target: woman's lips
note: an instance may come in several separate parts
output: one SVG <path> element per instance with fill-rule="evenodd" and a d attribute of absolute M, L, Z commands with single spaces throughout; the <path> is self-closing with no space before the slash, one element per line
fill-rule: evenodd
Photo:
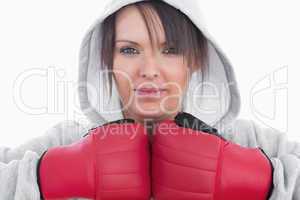
<path fill-rule="evenodd" d="M 138 88 L 140 89 L 135 89 L 135 92 L 138 96 L 143 97 L 152 97 L 157 98 L 161 97 L 166 93 L 166 89 L 152 88 Z"/>

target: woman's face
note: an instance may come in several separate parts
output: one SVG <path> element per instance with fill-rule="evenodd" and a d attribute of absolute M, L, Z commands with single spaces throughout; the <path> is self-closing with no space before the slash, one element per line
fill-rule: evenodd
<path fill-rule="evenodd" d="M 143 122 L 149 120 L 154 120 L 158 121 L 167 118 L 173 118 L 181 108 L 181 99 L 185 92 L 189 74 L 189 69 L 184 61 L 183 55 L 176 53 L 173 48 L 164 46 L 165 39 L 164 32 L 162 28 L 161 22 L 155 24 L 158 38 L 160 46 L 155 45 L 152 49 L 146 25 L 142 17 L 137 8 L 133 6 L 123 8 L 117 16 L 116 23 L 116 43 L 114 55 L 113 70 L 118 89 L 121 99 L 123 107 L 123 113 L 126 118 L 132 118 L 138 121 Z"/>

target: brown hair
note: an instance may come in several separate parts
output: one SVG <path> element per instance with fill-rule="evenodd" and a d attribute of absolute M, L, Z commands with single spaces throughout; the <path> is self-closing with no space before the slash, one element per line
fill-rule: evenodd
<path fill-rule="evenodd" d="M 174 46 L 179 54 L 183 54 L 184 58 L 187 59 L 189 67 L 194 66 L 201 66 L 202 72 L 207 63 L 207 39 L 203 34 L 185 14 L 178 9 L 175 8 L 160 0 L 150 0 L 146 1 L 142 1 L 127 5 L 125 6 L 134 5 L 139 10 L 146 24 L 152 47 L 154 43 L 152 32 L 149 27 L 153 28 L 155 33 L 158 33 L 154 26 L 155 20 L 153 16 L 153 12 L 156 12 L 162 24 L 165 33 L 167 46 Z M 111 93 L 112 77 L 113 59 L 115 47 L 115 37 L 116 17 L 120 9 L 118 11 L 108 16 L 102 23 L 101 32 L 102 30 L 101 61 L 101 66 L 108 70 L 109 74 L 108 73 L 110 91 Z"/>

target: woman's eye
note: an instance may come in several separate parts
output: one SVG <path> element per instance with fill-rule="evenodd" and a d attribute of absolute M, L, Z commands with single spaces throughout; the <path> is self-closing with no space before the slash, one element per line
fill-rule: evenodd
<path fill-rule="evenodd" d="M 124 47 L 126 48 L 122 48 L 120 49 L 120 53 L 125 54 L 138 54 L 138 51 L 136 49 L 129 47 Z"/>
<path fill-rule="evenodd" d="M 168 48 L 166 48 L 163 52 L 167 54 L 178 54 L 178 50 L 176 48 L 172 47 Z"/>

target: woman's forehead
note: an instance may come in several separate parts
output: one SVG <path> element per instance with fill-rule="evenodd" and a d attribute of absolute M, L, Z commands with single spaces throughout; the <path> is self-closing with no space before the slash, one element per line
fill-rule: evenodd
<path fill-rule="evenodd" d="M 144 42 L 149 42 L 150 38 L 149 37 L 149 31 L 151 31 L 153 36 L 156 38 L 154 38 L 157 44 L 158 43 L 164 43 L 165 41 L 165 34 L 160 20 L 157 14 L 155 14 L 155 11 L 149 11 L 149 17 L 151 17 L 151 20 L 148 20 L 150 26 L 150 30 L 148 31 L 146 23 L 142 15 L 138 9 L 134 6 L 130 6 L 122 8 L 119 12 L 118 12 L 116 20 L 116 40 L 127 40 L 141 43 Z"/>

